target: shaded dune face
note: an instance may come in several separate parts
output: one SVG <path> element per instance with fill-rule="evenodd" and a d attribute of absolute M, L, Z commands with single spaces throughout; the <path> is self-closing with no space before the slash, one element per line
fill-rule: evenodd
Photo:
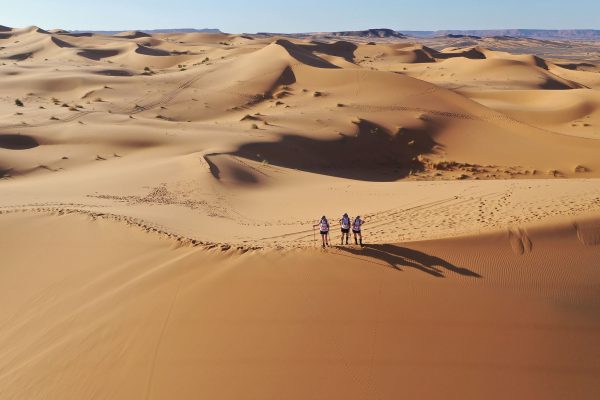
<path fill-rule="evenodd" d="M 158 56 L 160 57 L 165 56 L 169 56 L 172 55 L 168 52 L 163 50 L 155 49 L 150 48 L 143 45 L 137 45 L 135 52 L 138 54 L 150 56 Z"/>
<path fill-rule="evenodd" d="M 25 150 L 34 148 L 39 146 L 39 143 L 33 138 L 29 136 L 24 135 L 12 134 L 0 134 L 0 148 L 11 150 Z"/>
<path fill-rule="evenodd" d="M 100 75 L 113 76 L 118 76 L 125 77 L 134 76 L 134 74 L 132 71 L 121 69 L 106 69 L 102 70 L 94 71 L 93 73 Z"/>
<path fill-rule="evenodd" d="M 287 40 L 279 39 L 275 43 L 285 48 L 290 55 L 299 62 L 303 64 L 318 68 L 339 68 L 338 66 L 334 65 L 323 59 L 315 55 L 312 51 L 316 50 L 317 46 L 303 45 L 297 45 Z"/>
<path fill-rule="evenodd" d="M 236 151 L 229 154 L 248 159 L 294 169 L 351 179 L 370 181 L 392 181 L 403 178 L 413 172 L 422 170 L 424 166 L 419 159 L 419 155 L 431 153 L 437 144 L 429 134 L 436 129 L 433 123 L 422 129 L 404 129 L 399 132 L 394 133 L 377 124 L 367 120 L 356 121 L 357 130 L 355 134 L 339 134 L 339 139 L 315 139 L 293 134 L 283 135 L 277 142 L 254 142 L 244 144 Z"/>
<path fill-rule="evenodd" d="M 223 184 L 231 184 L 240 186 L 255 185 L 264 182 L 263 178 L 258 170 L 249 166 L 239 162 L 234 158 L 227 154 L 216 154 L 208 154 L 204 156 L 204 160 L 207 162 L 210 172 L 214 178 Z"/>
<path fill-rule="evenodd" d="M 52 43 L 61 48 L 74 48 L 75 46 L 63 40 L 57 38 L 53 36 L 51 39 Z"/>
<path fill-rule="evenodd" d="M 293 46 L 308 52 L 315 53 L 315 52 L 342 58 L 349 62 L 354 62 L 355 56 L 355 50 L 359 47 L 356 44 L 345 41 L 339 41 L 331 43 L 326 43 L 318 41 L 313 41 L 308 44 L 291 44 L 291 42 L 283 40 L 280 40 L 276 42 L 289 50 Z"/>
<path fill-rule="evenodd" d="M 93 60 L 98 61 L 104 58 L 112 57 L 120 54 L 120 50 L 100 49 L 85 49 L 78 52 L 78 55 Z"/>

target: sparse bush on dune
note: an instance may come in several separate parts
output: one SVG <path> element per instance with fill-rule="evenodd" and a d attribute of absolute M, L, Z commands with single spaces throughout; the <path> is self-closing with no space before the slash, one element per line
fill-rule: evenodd
<path fill-rule="evenodd" d="M 16 106 L 21 107 L 25 106 L 24 105 L 24 103 L 19 99 L 15 99 L 15 102 Z"/>

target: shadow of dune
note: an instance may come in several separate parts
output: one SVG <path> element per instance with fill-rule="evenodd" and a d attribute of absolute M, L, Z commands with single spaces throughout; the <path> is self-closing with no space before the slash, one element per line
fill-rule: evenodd
<path fill-rule="evenodd" d="M 60 34 L 69 36 L 73 37 L 93 37 L 94 35 L 93 33 L 87 32 L 65 32 L 67 33 L 62 33 Z"/>
<path fill-rule="evenodd" d="M 0 148 L 12 150 L 24 150 L 34 148 L 39 146 L 39 143 L 33 138 L 29 136 L 16 134 L 0 134 Z"/>
<path fill-rule="evenodd" d="M 167 56 L 172 56 L 170 55 L 172 54 L 167 51 L 158 49 L 154 49 L 141 45 L 137 45 L 137 48 L 135 49 L 135 53 L 143 55 L 152 56 L 162 57 Z"/>
<path fill-rule="evenodd" d="M 562 68 L 572 70 L 585 70 L 585 68 L 595 69 L 597 67 L 593 64 L 583 62 L 581 63 L 558 63 L 554 64 Z"/>
<path fill-rule="evenodd" d="M 243 185 L 250 185 L 260 183 L 259 179 L 248 170 L 231 162 L 231 161 L 227 155 L 219 153 L 213 153 L 202 156 L 209 166 L 209 170 L 212 176 L 219 181 L 224 183 L 231 182 Z M 218 164 L 222 165 L 220 168 Z"/>
<path fill-rule="evenodd" d="M 577 82 L 568 81 L 571 85 L 562 82 L 551 78 L 546 78 L 544 83 L 540 85 L 540 89 L 551 90 L 570 90 L 574 88 L 580 88 L 585 87 Z"/>
<path fill-rule="evenodd" d="M 354 256 L 367 257 L 381 261 L 395 269 L 400 270 L 404 267 L 413 268 L 419 270 L 432 276 L 442 278 L 446 276 L 446 272 L 450 272 L 465 276 L 476 278 L 481 278 L 482 276 L 475 272 L 463 267 L 458 267 L 443 259 L 417 250 L 390 244 L 375 244 L 373 245 L 368 245 L 361 249 L 349 247 L 339 247 L 338 249 Z"/>
<path fill-rule="evenodd" d="M 311 52 L 317 52 L 325 54 L 342 58 L 349 62 L 354 63 L 354 53 L 358 46 L 353 43 L 345 41 L 339 41 L 332 43 L 325 43 L 314 41 L 309 44 L 299 45 L 299 46 Z"/>
<path fill-rule="evenodd" d="M 61 48 L 72 48 L 76 47 L 67 42 L 52 36 L 51 39 L 52 42 L 57 46 Z"/>
<path fill-rule="evenodd" d="M 113 76 L 128 77 L 136 75 L 134 73 L 128 70 L 120 69 L 106 69 L 104 70 L 93 71 L 91 72 L 98 75 Z"/>
<path fill-rule="evenodd" d="M 423 45 L 421 48 L 415 48 L 407 50 L 401 49 L 397 52 L 400 54 L 406 54 L 408 53 L 413 55 L 414 59 L 411 63 L 419 64 L 420 63 L 434 63 L 438 60 L 444 60 L 456 58 L 477 59 L 486 59 L 485 54 L 479 50 L 475 48 L 468 49 L 460 52 L 451 52 L 445 53 Z"/>
<path fill-rule="evenodd" d="M 439 59 L 464 58 L 476 60 L 479 59 L 487 59 L 486 55 L 480 51 L 474 48 L 460 52 L 452 53 L 445 53 L 432 50 L 432 54 L 434 58 Z"/>
<path fill-rule="evenodd" d="M 98 61 L 104 58 L 112 57 L 120 54 L 120 50 L 98 49 L 83 49 L 76 54 L 86 58 Z"/>
<path fill-rule="evenodd" d="M 417 64 L 420 63 L 435 63 L 436 59 L 433 55 L 422 49 L 417 49 L 411 52 L 414 56 L 414 60 L 411 62 Z"/>
<path fill-rule="evenodd" d="M 21 53 L 12 55 L 6 58 L 10 60 L 21 61 L 23 61 L 33 56 L 34 53 L 32 52 L 28 52 L 24 53 Z"/>
<path fill-rule="evenodd" d="M 204 158 L 204 159 L 207 163 L 209 167 L 209 170 L 212 175 L 215 179 L 220 180 L 220 170 L 216 164 L 209 158 L 212 156 L 217 156 L 220 154 L 218 153 L 211 153 L 213 154 L 208 154 L 202 157 Z"/>
<path fill-rule="evenodd" d="M 354 134 L 339 134 L 339 138 L 322 140 L 293 134 L 283 135 L 277 142 L 253 142 L 243 144 L 235 151 L 228 154 L 260 162 L 266 162 L 273 165 L 315 173 L 351 179 L 382 182 L 393 181 L 406 177 L 412 172 L 421 171 L 425 168 L 418 155 L 432 153 L 437 143 L 431 138 L 432 126 L 421 130 L 402 129 L 401 133 L 393 134 L 381 126 L 366 120 L 355 122 L 358 132 Z"/>
<path fill-rule="evenodd" d="M 305 45 L 298 45 L 293 43 L 288 40 L 282 39 L 278 39 L 275 43 L 283 47 L 288 53 L 292 57 L 298 61 L 302 63 L 313 67 L 320 68 L 339 69 L 339 67 L 317 56 L 310 51 L 306 49 Z"/>
<path fill-rule="evenodd" d="M 248 171 L 240 167 L 230 167 L 230 172 L 232 180 L 238 183 L 247 184 L 255 184 L 260 183 L 258 179 Z"/>

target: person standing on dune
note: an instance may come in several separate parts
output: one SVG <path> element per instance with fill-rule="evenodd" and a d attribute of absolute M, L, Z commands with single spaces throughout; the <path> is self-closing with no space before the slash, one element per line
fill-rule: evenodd
<path fill-rule="evenodd" d="M 329 231 L 329 227 L 330 227 L 327 219 L 326 216 L 322 216 L 322 217 L 317 225 L 314 225 L 314 227 L 318 226 L 320 230 L 320 232 L 322 239 L 322 247 L 324 248 L 329 245 L 328 238 Z"/>
<path fill-rule="evenodd" d="M 361 227 L 364 223 L 364 221 L 360 219 L 360 216 L 357 216 L 354 221 L 352 225 L 352 228 L 355 244 L 359 244 L 358 240 L 357 242 L 357 236 L 360 241 L 360 246 L 362 247 L 363 246 L 361 230 Z"/>
<path fill-rule="evenodd" d="M 340 220 L 341 232 L 341 243 L 343 246 L 344 242 L 344 237 L 345 235 L 346 242 L 346 246 L 348 243 L 348 239 L 350 227 L 350 219 L 347 213 L 344 213 L 344 214 Z"/>

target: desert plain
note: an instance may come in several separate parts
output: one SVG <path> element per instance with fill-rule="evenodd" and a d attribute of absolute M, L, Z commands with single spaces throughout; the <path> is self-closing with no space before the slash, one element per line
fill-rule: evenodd
<path fill-rule="evenodd" d="M 440 37 L 424 39 L 367 31 L 344 35 L 321 33 L 299 35 L 125 32 L 113 35 L 27 28 L 0 28 L 0 399 L 507 399 L 598 399 L 600 393 L 600 41 L 548 40 L 506 37 Z M 340 244 L 339 220 L 343 212 L 364 218 L 364 247 Z M 323 214 L 331 220 L 331 246 L 323 249 L 315 225 Z"/>

